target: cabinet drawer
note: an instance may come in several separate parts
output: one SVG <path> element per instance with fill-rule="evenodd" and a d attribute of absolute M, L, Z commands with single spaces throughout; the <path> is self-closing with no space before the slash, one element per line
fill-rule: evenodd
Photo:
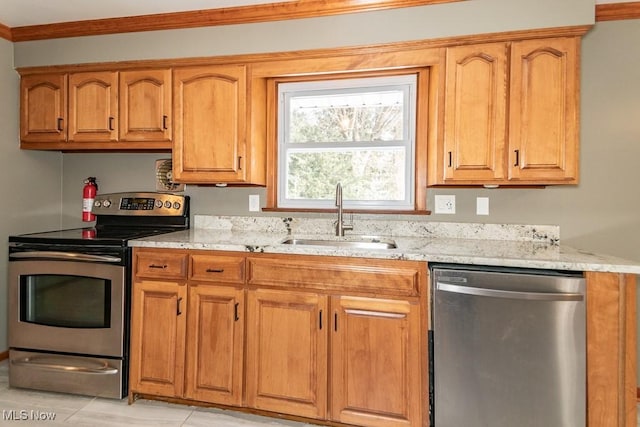
<path fill-rule="evenodd" d="M 247 257 L 248 279 L 248 285 L 324 290 L 335 292 L 360 292 L 401 296 L 418 296 L 427 280 L 426 263 L 413 261 L 349 258 L 309 256 L 287 257 Z"/>
<path fill-rule="evenodd" d="M 186 252 L 164 251 L 149 251 L 139 250 L 134 252 L 134 256 L 135 276 L 140 277 L 168 279 L 166 278 L 177 279 L 187 278 L 187 262 L 188 256 Z"/>
<path fill-rule="evenodd" d="M 191 254 L 191 267 L 190 280 L 199 281 L 204 281 L 227 282 L 231 283 L 244 284 L 245 274 L 245 257 L 241 256 L 229 256 L 201 254 Z"/>

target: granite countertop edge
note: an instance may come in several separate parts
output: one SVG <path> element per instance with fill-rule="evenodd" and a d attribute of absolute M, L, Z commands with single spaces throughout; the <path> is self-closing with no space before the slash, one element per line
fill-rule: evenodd
<path fill-rule="evenodd" d="M 539 242 L 456 238 L 390 237 L 398 244 L 396 249 L 369 249 L 328 246 L 308 246 L 284 244 L 283 241 L 289 238 L 321 238 L 318 236 L 294 235 L 271 232 L 212 230 L 191 229 L 128 241 L 130 247 L 138 247 L 224 251 L 255 253 L 312 255 L 390 259 L 423 261 L 431 263 L 447 263 L 575 271 L 587 271 L 636 274 L 640 275 L 640 263 L 611 256 L 583 251 L 559 244 Z M 321 236 L 329 240 L 336 240 L 340 239 L 332 236 Z M 359 237 L 351 235 L 342 239 L 355 239 Z"/>

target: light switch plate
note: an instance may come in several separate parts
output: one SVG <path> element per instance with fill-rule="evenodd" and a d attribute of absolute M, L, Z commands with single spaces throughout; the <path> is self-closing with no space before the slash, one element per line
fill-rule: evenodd
<path fill-rule="evenodd" d="M 489 215 L 489 198 L 487 197 L 477 197 L 476 210 L 476 214 L 479 215 Z"/>
<path fill-rule="evenodd" d="M 435 214 L 455 214 L 455 195 L 435 195 Z"/>

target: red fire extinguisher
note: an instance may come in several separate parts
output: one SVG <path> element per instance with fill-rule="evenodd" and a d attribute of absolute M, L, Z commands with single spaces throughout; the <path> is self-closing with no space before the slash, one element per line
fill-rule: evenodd
<path fill-rule="evenodd" d="M 96 194 L 98 189 L 96 181 L 96 177 L 88 177 L 84 182 L 83 192 L 82 215 L 82 221 L 89 222 L 95 220 L 95 215 L 91 213 L 92 208 Z"/>

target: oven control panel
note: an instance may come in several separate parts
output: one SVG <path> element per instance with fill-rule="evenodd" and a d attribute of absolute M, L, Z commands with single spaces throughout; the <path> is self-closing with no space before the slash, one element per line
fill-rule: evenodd
<path fill-rule="evenodd" d="M 144 192 L 131 192 L 127 193 L 120 193 L 100 194 L 96 196 L 92 208 L 92 213 L 98 215 L 120 215 L 143 216 L 180 216 L 184 214 L 187 196 L 166 193 Z"/>

